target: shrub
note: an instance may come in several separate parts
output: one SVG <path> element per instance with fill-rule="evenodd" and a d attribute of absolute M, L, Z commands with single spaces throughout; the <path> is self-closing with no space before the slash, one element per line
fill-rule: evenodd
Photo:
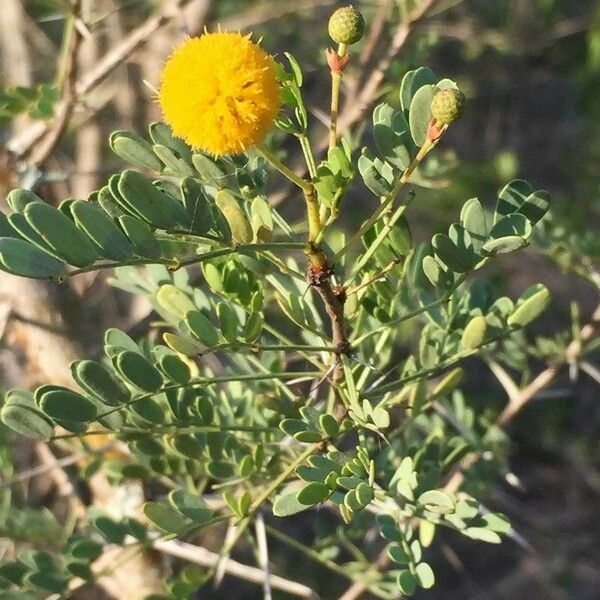
<path fill-rule="evenodd" d="M 512 529 L 507 519 L 480 504 L 487 483 L 504 468 L 506 440 L 501 428 L 520 407 L 513 404 L 497 420 L 475 408 L 461 388 L 463 359 L 474 356 L 525 371 L 530 347 L 522 330 L 546 309 L 549 291 L 538 283 L 517 298 L 495 297 L 492 285 L 474 273 L 529 244 L 536 235 L 553 256 L 576 256 L 573 239 L 567 243 L 546 216 L 551 196 L 521 180 L 506 182 L 491 212 L 475 197 L 456 206 L 457 221 L 420 244 L 411 236 L 410 205 L 420 199 L 412 185 L 425 185 L 438 175 L 434 162 L 421 166 L 468 107 L 456 84 L 423 66 L 404 75 L 395 106 L 382 102 L 372 111 L 373 143 L 358 152 L 346 138 L 339 141 L 335 118 L 341 79 L 349 58 L 347 45 L 328 51 L 333 83 L 330 147 L 324 160 L 317 165 L 310 145 L 301 66 L 291 55 L 280 65 L 242 36 L 205 33 L 204 42 L 224 36 L 241 61 L 233 70 L 222 47 L 200 84 L 217 95 L 202 108 L 205 125 L 189 137 L 196 149 L 175 136 L 167 123 L 152 123 L 148 137 L 119 130 L 109 140 L 114 153 L 132 165 L 85 200 L 66 200 L 56 209 L 28 190 L 16 189 L 7 198 L 13 213 L 0 217 L 0 268 L 14 275 L 60 282 L 86 272 L 114 268 L 113 285 L 148 299 L 158 314 L 157 335 L 135 340 L 119 328 L 106 331 L 103 358 L 77 360 L 71 366 L 76 389 L 44 384 L 33 392 L 9 390 L 2 407 L 1 420 L 18 434 L 39 440 L 77 439 L 95 458 L 79 467 L 83 478 L 102 468 L 113 481 L 156 482 L 143 508 L 144 518 L 116 520 L 91 509 L 58 553 L 48 554 L 27 550 L 0 566 L 0 575 L 23 591 L 63 593 L 72 579 L 94 580 L 93 563 L 107 544 L 136 544 L 142 548 L 199 538 L 207 528 L 230 524 L 218 563 L 201 576 L 185 569 L 168 580 L 170 598 L 186 598 L 211 575 L 264 514 L 272 513 L 265 531 L 385 599 L 433 586 L 435 577 L 425 553 L 443 526 L 475 540 L 498 544 Z M 324 506 L 339 520 L 338 537 L 363 542 L 374 526 L 382 538 L 384 568 L 376 572 L 363 553 L 341 563 L 327 557 L 327 547 L 311 551 L 279 529 L 280 519 Z M 286 220 L 268 200 L 268 183 L 285 176 L 305 202 L 307 214 L 297 222 Z M 339 217 L 354 208 L 343 200 L 354 185 L 380 201 L 374 213 L 347 239 L 337 225 Z M 236 85 L 245 90 L 256 84 L 271 90 L 267 70 L 278 76 L 283 106 L 274 122 L 282 133 L 273 148 L 262 140 L 265 116 L 275 112 L 277 100 L 270 92 L 262 109 L 259 95 L 236 96 Z M 194 106 L 194 81 L 179 90 L 160 100 L 183 131 Z M 298 175 L 279 158 L 286 138 L 297 138 L 306 159 L 307 177 Z M 568 345 L 549 340 L 538 343 L 538 354 L 564 361 Z M 97 439 L 115 439 L 127 450 L 106 461 Z M 239 133 L 240 155 L 219 154 Z M 219 97 L 221 69 L 232 87 Z M 175 75 L 186 82 L 186 64 Z M 10 526 L 21 531 L 24 524 L 17 518 Z"/>

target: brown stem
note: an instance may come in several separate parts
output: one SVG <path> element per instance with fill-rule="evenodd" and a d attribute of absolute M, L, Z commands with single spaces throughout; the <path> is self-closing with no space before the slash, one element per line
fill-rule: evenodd
<path fill-rule="evenodd" d="M 278 159 L 271 151 L 258 143 L 254 148 L 276 169 L 302 190 L 306 204 L 308 225 L 307 255 L 309 260 L 309 266 L 307 272 L 307 282 L 317 290 L 323 301 L 332 325 L 332 340 L 336 357 L 336 364 L 339 364 L 339 356 L 349 353 L 350 347 L 345 330 L 343 313 L 345 298 L 345 292 L 342 287 L 334 290 L 331 284 L 332 269 L 318 241 L 322 232 L 323 225 L 321 221 L 319 203 L 315 188 L 312 182 L 298 176 Z M 335 367 L 333 379 L 337 380 L 341 374 L 340 368 Z"/>
<path fill-rule="evenodd" d="M 344 310 L 345 292 L 340 288 L 334 289 L 329 280 L 320 285 L 315 285 L 316 289 L 323 301 L 332 326 L 332 340 L 333 346 L 337 355 L 344 355 L 349 353 L 350 348 L 345 329 L 343 310 Z"/>
<path fill-rule="evenodd" d="M 308 269 L 307 279 L 311 286 L 317 291 L 323 302 L 331 323 L 332 342 L 336 359 L 336 364 L 332 374 L 333 381 L 339 380 L 342 375 L 339 358 L 343 355 L 349 355 L 351 350 L 346 331 L 344 316 L 344 306 L 346 298 L 346 292 L 342 286 L 332 286 L 331 279 L 332 271 L 320 249 L 315 249 L 315 254 L 325 261 L 324 266 L 313 263 L 311 254 L 311 263 Z"/>
<path fill-rule="evenodd" d="M 76 82 L 79 53 L 83 37 L 77 22 L 81 17 L 81 0 L 73 0 L 71 7 L 71 13 L 68 28 L 68 46 L 66 50 L 64 65 L 60 74 L 60 82 L 62 86 L 62 101 L 58 106 L 56 116 L 46 135 L 41 139 L 38 145 L 33 151 L 30 157 L 30 162 L 37 165 L 42 164 L 55 148 L 68 125 L 77 100 Z"/>
<path fill-rule="evenodd" d="M 331 284 L 332 269 L 323 251 L 317 241 L 322 229 L 322 225 L 319 212 L 319 205 L 314 186 L 309 181 L 302 187 L 307 207 L 309 226 L 309 266 L 307 276 L 308 281 L 317 291 L 322 299 L 331 322 L 333 347 L 335 348 L 336 360 L 339 364 L 339 356 L 349 354 L 350 348 L 344 325 L 344 305 L 346 297 L 345 290 L 341 287 L 334 289 Z M 342 375 L 340 369 L 336 368 L 333 375 L 335 381 Z"/>

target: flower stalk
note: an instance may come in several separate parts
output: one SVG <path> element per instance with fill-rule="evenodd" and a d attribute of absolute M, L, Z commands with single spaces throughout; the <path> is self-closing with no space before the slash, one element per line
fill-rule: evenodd
<path fill-rule="evenodd" d="M 329 148 L 335 147 L 337 143 L 337 123 L 339 112 L 339 106 L 341 83 L 343 75 L 343 71 L 349 61 L 349 56 L 347 52 L 347 44 L 340 43 L 336 52 L 330 49 L 327 50 L 327 60 L 330 68 L 332 84 L 330 119 Z"/>
<path fill-rule="evenodd" d="M 316 170 L 317 170 L 313 152 L 311 147 L 310 140 L 307 135 L 301 134 L 297 136 L 299 140 L 300 144 L 305 160 L 310 177 L 313 180 L 316 176 Z"/>
<path fill-rule="evenodd" d="M 309 235 L 308 236 L 308 243 L 309 247 L 307 251 L 310 261 L 312 269 L 324 270 L 328 269 L 326 257 L 318 245 L 317 241 L 320 235 L 322 228 L 318 201 L 315 189 L 313 184 L 295 173 L 284 164 L 269 150 L 263 144 L 258 144 L 254 147 L 265 159 L 272 166 L 288 179 L 302 190 L 306 203 Z"/>

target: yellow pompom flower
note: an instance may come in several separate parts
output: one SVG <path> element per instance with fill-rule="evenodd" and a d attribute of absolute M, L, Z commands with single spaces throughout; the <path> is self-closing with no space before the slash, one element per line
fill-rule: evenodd
<path fill-rule="evenodd" d="M 170 125 L 175 135 L 183 139 L 192 147 L 206 151 L 216 156 L 240 153 L 250 146 L 260 142 L 274 121 L 280 106 L 280 91 L 273 58 L 247 36 L 237 33 L 220 31 L 189 39 L 174 50 L 164 66 L 159 98 L 165 121 Z"/>

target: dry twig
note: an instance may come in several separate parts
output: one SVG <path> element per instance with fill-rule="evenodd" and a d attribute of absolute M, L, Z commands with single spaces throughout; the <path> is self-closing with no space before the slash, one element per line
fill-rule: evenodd
<path fill-rule="evenodd" d="M 174 540 L 155 540 L 152 545 L 155 550 L 210 568 L 214 567 L 220 561 L 220 556 L 201 547 Z M 308 587 L 295 581 L 288 580 L 273 574 L 269 574 L 269 583 L 272 588 L 284 591 L 292 596 L 314 600 L 318 598 L 315 592 Z M 232 559 L 228 559 L 225 570 L 229 574 L 260 585 L 264 584 L 264 573 L 262 569 L 240 563 Z"/>
<path fill-rule="evenodd" d="M 77 80 L 74 86 L 75 97 L 79 98 L 93 90 L 130 56 L 133 52 L 148 41 L 154 33 L 176 17 L 189 0 L 174 0 L 166 4 L 162 12 L 147 19 L 144 23 L 134 30 L 99 61 L 93 69 Z M 29 127 L 13 138 L 6 144 L 6 148 L 14 154 L 16 158 L 23 159 L 43 137 L 48 129 L 48 125 L 40 121 L 34 123 Z M 61 113 L 63 102 L 57 108 L 57 114 Z"/>
<path fill-rule="evenodd" d="M 76 90 L 76 82 L 79 52 L 83 38 L 82 29 L 78 24 L 81 19 L 81 12 L 82 4 L 81 0 L 72 0 L 68 22 L 65 35 L 65 44 L 68 44 L 61 72 L 62 84 L 62 97 L 54 119 L 31 153 L 30 162 L 35 165 L 39 165 L 44 162 L 56 146 L 69 123 L 78 96 Z"/>

